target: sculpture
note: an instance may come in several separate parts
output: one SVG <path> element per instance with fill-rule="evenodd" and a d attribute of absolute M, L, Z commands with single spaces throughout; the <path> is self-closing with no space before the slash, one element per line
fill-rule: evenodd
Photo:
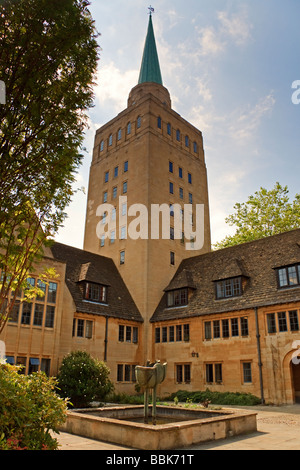
<path fill-rule="evenodd" d="M 144 395 L 144 423 L 148 425 L 148 415 L 149 393 L 150 388 L 153 390 L 152 395 L 153 406 L 152 411 L 152 424 L 156 426 L 156 387 L 164 381 L 166 375 L 167 363 L 161 364 L 159 360 L 152 364 L 147 360 L 147 366 L 136 366 L 135 371 L 136 379 L 139 385 L 145 388 Z"/>

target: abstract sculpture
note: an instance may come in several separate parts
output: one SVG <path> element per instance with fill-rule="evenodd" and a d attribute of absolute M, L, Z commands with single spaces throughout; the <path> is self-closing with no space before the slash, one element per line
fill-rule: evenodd
<path fill-rule="evenodd" d="M 167 363 L 161 364 L 160 361 L 156 361 L 154 364 L 150 364 L 148 360 L 147 366 L 136 366 L 135 371 L 136 379 L 139 385 L 145 389 L 144 394 L 144 423 L 148 425 L 148 415 L 149 393 L 150 388 L 153 390 L 152 395 L 153 406 L 152 411 L 152 424 L 156 426 L 156 387 L 163 382 L 166 376 Z"/>

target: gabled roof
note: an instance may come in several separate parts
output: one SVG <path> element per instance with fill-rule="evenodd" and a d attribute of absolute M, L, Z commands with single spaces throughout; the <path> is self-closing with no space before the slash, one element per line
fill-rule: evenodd
<path fill-rule="evenodd" d="M 166 292 L 178 289 L 187 288 L 195 289 L 196 287 L 194 282 L 192 273 L 186 269 L 183 269 L 180 273 L 176 274 L 168 286 L 164 291 Z"/>
<path fill-rule="evenodd" d="M 218 313 L 223 313 L 257 307 L 282 304 L 292 302 L 300 301 L 300 287 L 282 289 L 278 289 L 277 280 L 275 269 L 281 267 L 300 263 L 300 229 L 271 237 L 216 251 L 184 260 L 179 267 L 171 283 L 171 286 L 180 285 L 183 271 L 190 272 L 196 289 L 190 298 L 188 306 L 180 308 L 166 308 L 166 292 L 151 319 L 152 322 L 194 317 Z M 216 300 L 215 289 L 215 281 L 238 276 L 244 276 L 245 280 L 243 284 L 243 295 L 226 299 Z"/>
<path fill-rule="evenodd" d="M 148 30 L 144 48 L 144 50 L 138 83 L 141 84 L 141 83 L 152 82 L 157 83 L 163 85 L 158 56 L 157 51 L 155 38 L 154 33 L 152 19 L 151 14 L 149 18 Z"/>
<path fill-rule="evenodd" d="M 128 290 L 112 259 L 108 258 L 82 250 L 66 245 L 55 242 L 51 248 L 54 258 L 62 262 L 66 263 L 66 274 L 65 281 L 76 307 L 76 312 L 92 314 L 142 322 L 143 319 Z M 108 305 L 87 301 L 83 299 L 83 281 L 108 286 Z"/>

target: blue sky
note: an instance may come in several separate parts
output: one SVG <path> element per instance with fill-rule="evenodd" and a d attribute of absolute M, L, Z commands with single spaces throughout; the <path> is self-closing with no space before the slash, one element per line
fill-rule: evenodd
<path fill-rule="evenodd" d="M 232 213 L 235 202 L 243 202 L 262 186 L 271 189 L 277 181 L 289 187 L 291 199 L 300 191 L 299 179 L 300 171 L 300 105 L 292 104 L 292 83 L 300 78 L 300 0 L 171 0 L 153 0 L 152 5 L 155 9 L 153 21 L 163 81 L 171 95 L 173 109 L 203 132 L 209 188 L 212 242 L 220 241 L 233 230 L 225 223 L 225 217 Z M 138 0 L 93 0 L 90 9 L 100 34 L 99 43 L 102 48 L 95 92 L 95 105 L 89 114 L 90 126 L 86 133 L 86 157 L 78 174 L 77 187 L 87 187 L 95 130 L 126 108 L 129 92 L 137 83 L 148 22 L 148 3 Z M 82 249 L 87 195 L 81 192 L 76 195 L 68 210 L 68 218 L 57 236 L 56 240 Z"/>

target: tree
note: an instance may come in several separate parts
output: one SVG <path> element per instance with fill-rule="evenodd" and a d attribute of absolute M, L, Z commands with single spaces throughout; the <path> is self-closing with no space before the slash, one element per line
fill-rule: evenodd
<path fill-rule="evenodd" d="M 26 279 L 35 262 L 40 259 L 46 242 L 53 237 L 65 218 L 65 210 L 74 193 L 73 184 L 83 157 L 84 130 L 87 124 L 87 111 L 93 104 L 93 87 L 98 58 L 97 34 L 94 22 L 88 9 L 89 0 L 1 0 L 0 5 L 0 80 L 6 84 L 6 105 L 0 104 L 0 266 L 1 271 L 0 300 L 0 333 L 14 304 L 14 295 L 7 297 L 8 293 L 26 287 Z"/>
<path fill-rule="evenodd" d="M 65 398 L 69 398 L 72 405 L 77 408 L 87 407 L 93 400 L 101 400 L 113 390 L 113 385 L 109 378 L 110 372 L 106 364 L 93 358 L 86 351 L 75 351 L 64 358 L 61 365 L 57 378 L 59 391 L 60 395 Z"/>
<path fill-rule="evenodd" d="M 234 207 L 236 213 L 229 215 L 226 221 L 229 225 L 238 227 L 234 235 L 225 237 L 225 239 L 215 245 L 216 250 L 274 235 L 295 229 L 300 228 L 300 194 L 296 194 L 294 201 L 290 203 L 289 196 L 289 191 L 287 186 L 282 186 L 277 182 L 272 190 L 268 190 L 261 187 L 254 195 L 249 197 L 247 203 L 237 203 Z"/>

